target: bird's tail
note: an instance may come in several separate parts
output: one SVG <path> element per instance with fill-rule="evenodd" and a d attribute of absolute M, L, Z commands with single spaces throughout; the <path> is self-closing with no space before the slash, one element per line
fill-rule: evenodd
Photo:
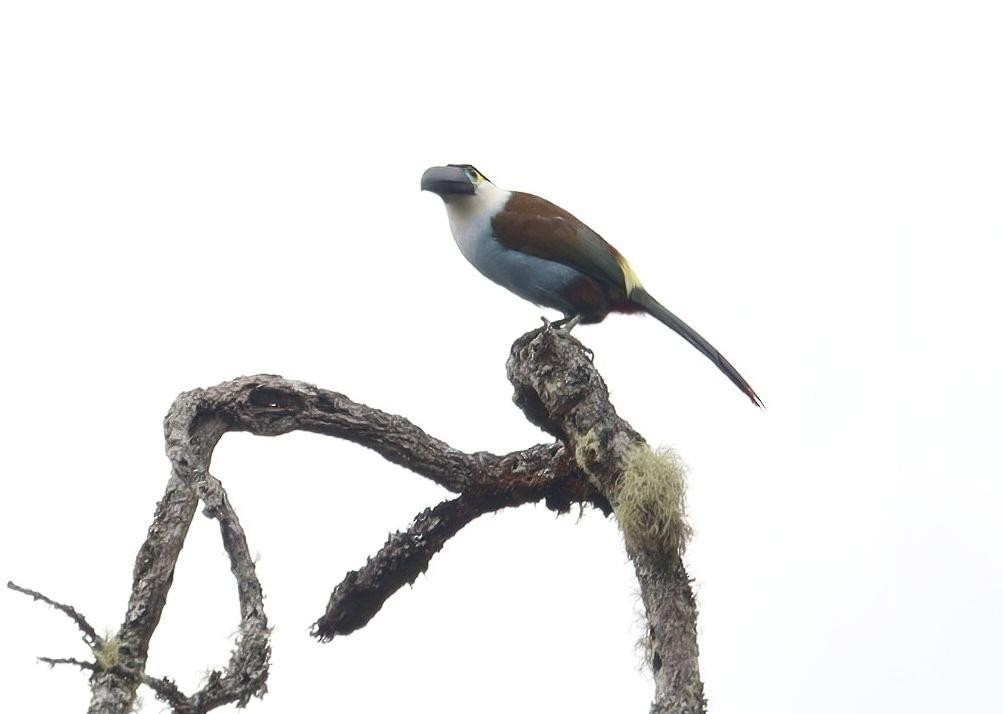
<path fill-rule="evenodd" d="M 733 366 L 708 342 L 698 333 L 656 300 L 641 287 L 635 287 L 630 293 L 630 301 L 643 309 L 651 315 L 680 335 L 708 358 L 758 407 L 764 408 L 764 404 L 753 389 Z"/>

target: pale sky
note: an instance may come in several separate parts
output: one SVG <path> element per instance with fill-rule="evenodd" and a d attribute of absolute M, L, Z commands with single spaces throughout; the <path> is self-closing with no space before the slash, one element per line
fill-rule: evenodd
<path fill-rule="evenodd" d="M 417 189 L 428 165 L 469 161 L 500 186 L 540 194 L 573 212 L 628 256 L 649 291 L 721 349 L 768 405 L 758 412 L 706 359 L 652 318 L 616 317 L 574 333 L 592 349 L 618 411 L 654 445 L 675 446 L 690 466 L 689 513 L 695 536 L 685 558 L 697 591 L 702 675 L 714 714 L 998 712 L 1003 612 L 1001 267 L 1003 262 L 1003 10 L 994 2 L 531 3 L 500 3 L 6 3 L 0 11 L 0 219 L 6 408 L 1 411 L 7 489 L 0 510 L 0 575 L 74 604 L 102 631 L 122 622 L 134 559 L 168 475 L 160 420 L 178 392 L 261 371 L 311 382 L 407 418 L 460 449 L 505 452 L 548 440 L 514 408 L 503 366 L 512 341 L 548 314 L 483 279 L 455 249 L 439 198 Z M 477 520 L 450 542 L 412 589 L 399 592 L 365 630 L 322 646 L 307 635 L 335 583 L 446 492 L 354 445 L 302 433 L 275 439 L 227 435 L 213 462 L 249 535 L 274 631 L 270 694 L 248 712 L 645 712 L 653 690 L 634 645 L 640 633 L 635 581 L 614 522 L 595 512 L 557 517 L 539 505 Z M 196 516 L 147 668 L 193 691 L 206 670 L 225 665 L 238 619 L 236 594 L 214 522 Z M 37 665 L 35 655 L 87 657 L 70 621 L 6 590 L 0 597 L 5 710 L 84 711 L 89 696 L 85 674 Z M 165 710 L 146 690 L 142 713 Z"/>

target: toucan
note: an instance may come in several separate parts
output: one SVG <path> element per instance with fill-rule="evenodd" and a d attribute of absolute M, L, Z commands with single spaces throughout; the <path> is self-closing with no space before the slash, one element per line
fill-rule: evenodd
<path fill-rule="evenodd" d="M 568 331 L 577 324 L 600 323 L 610 312 L 650 314 L 683 337 L 710 360 L 759 408 L 764 404 L 746 380 L 707 340 L 657 301 L 645 289 L 625 258 L 597 233 L 567 211 L 536 195 L 498 188 L 471 164 L 451 164 L 427 169 L 421 177 L 421 189 L 440 195 L 445 205 L 452 234 L 462 254 L 480 273 L 527 301 L 562 312 L 565 318 L 552 325 Z"/>

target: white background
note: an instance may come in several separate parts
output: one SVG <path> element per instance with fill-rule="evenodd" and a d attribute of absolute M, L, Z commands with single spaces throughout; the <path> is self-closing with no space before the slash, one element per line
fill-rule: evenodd
<path fill-rule="evenodd" d="M 722 349 L 757 389 L 769 408 L 760 413 L 698 353 L 653 320 L 619 316 L 575 333 L 592 347 L 619 411 L 653 443 L 676 446 L 691 466 L 690 513 L 696 535 L 686 556 L 699 598 L 701 663 L 712 712 L 998 712 L 1003 623 L 1000 272 L 1003 261 L 1003 20 L 997 2 L 911 2 L 477 3 L 5 3 L 0 14 L 0 221 L 4 347 L 2 576 L 74 603 L 100 628 L 115 628 L 123 616 L 133 560 L 167 476 L 160 420 L 178 391 L 267 371 L 323 385 L 410 419 L 463 450 L 513 451 L 544 439 L 511 404 L 503 363 L 512 339 L 537 325 L 542 311 L 482 279 L 452 245 L 440 199 L 417 189 L 422 169 L 444 162 L 472 162 L 499 185 L 542 194 L 580 216 L 628 256 L 650 291 Z M 593 513 L 557 518 L 540 506 L 483 518 L 452 540 L 413 589 L 402 591 L 363 631 L 323 646 L 306 635 L 335 584 L 444 491 L 355 446 L 308 434 L 269 439 L 230 434 L 213 461 L 249 534 L 275 629 L 270 694 L 250 711 L 642 712 L 652 693 L 634 646 L 639 633 L 633 577 L 614 524 Z M 214 524 L 199 515 L 192 528 L 148 666 L 191 692 L 207 669 L 225 664 L 237 620 L 236 595 Z M 87 656 L 70 621 L 13 593 L 0 593 L 3 710 L 82 711 L 88 694 L 85 674 L 36 665 L 34 655 Z M 164 708 L 144 691 L 144 713 Z"/>

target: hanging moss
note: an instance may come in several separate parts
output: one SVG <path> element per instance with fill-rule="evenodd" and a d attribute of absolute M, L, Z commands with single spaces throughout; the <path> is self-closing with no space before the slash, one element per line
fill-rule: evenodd
<path fill-rule="evenodd" d="M 616 494 L 614 509 L 621 529 L 628 544 L 654 557 L 682 553 L 692 533 L 686 521 L 685 506 L 686 466 L 674 450 L 665 448 L 654 451 L 646 445 L 638 445 L 628 450 L 624 472 Z"/>

